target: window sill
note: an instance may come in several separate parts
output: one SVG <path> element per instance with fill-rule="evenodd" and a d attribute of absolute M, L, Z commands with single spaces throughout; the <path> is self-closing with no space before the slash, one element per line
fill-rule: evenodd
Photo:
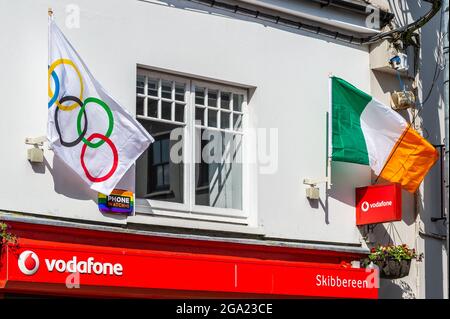
<path fill-rule="evenodd" d="M 208 231 L 232 233 L 236 233 L 250 235 L 263 236 L 264 232 L 262 228 L 247 225 L 228 222 L 210 221 L 206 220 L 168 217 L 159 215 L 142 214 L 138 212 L 133 216 L 129 216 L 127 220 L 127 224 L 132 225 L 148 225 L 164 227 L 170 227 L 184 229 L 189 229 L 189 231 Z M 190 215 L 192 214 L 184 213 L 186 215 Z"/>
<path fill-rule="evenodd" d="M 136 214 L 159 217 L 166 217 L 174 219 L 191 220 L 198 220 L 245 225 L 247 225 L 249 216 L 244 211 L 232 209 L 228 209 L 205 207 L 196 205 L 191 210 L 188 205 L 179 203 L 155 201 L 147 200 L 149 199 L 136 198 L 135 203 L 135 210 Z"/>

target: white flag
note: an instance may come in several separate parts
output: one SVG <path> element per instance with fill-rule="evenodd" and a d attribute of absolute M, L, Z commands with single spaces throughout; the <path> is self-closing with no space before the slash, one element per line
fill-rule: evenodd
<path fill-rule="evenodd" d="M 48 73 L 48 123 L 47 136 L 54 152 L 58 156 L 82 178 L 93 190 L 109 195 L 123 176 L 132 165 L 154 140 L 141 124 L 109 95 L 92 75 L 80 57 L 53 20 L 49 18 L 49 50 Z"/>

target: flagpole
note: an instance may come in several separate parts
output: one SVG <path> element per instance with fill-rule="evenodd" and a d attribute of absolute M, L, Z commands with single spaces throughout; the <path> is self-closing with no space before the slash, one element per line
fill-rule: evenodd
<path fill-rule="evenodd" d="M 50 28 L 48 25 L 48 53 L 50 57 L 51 40 L 50 42 L 51 38 L 50 33 Z M 53 10 L 50 6 L 48 9 L 48 16 L 49 22 L 52 21 L 53 21 Z"/>
<path fill-rule="evenodd" d="M 328 132 L 327 141 L 327 169 L 326 173 L 327 181 L 327 189 L 330 190 L 331 188 L 331 166 L 332 146 L 331 148 L 332 142 L 331 140 L 332 136 L 332 132 L 331 134 L 332 128 L 332 80 L 333 74 L 329 72 L 329 105 L 327 121 L 327 134 Z"/>

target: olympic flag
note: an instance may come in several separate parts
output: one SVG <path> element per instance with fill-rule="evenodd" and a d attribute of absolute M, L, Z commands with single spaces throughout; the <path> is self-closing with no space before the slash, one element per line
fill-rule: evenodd
<path fill-rule="evenodd" d="M 47 136 L 54 152 L 60 158 L 70 167 L 94 190 L 104 194 L 109 195 L 123 176 L 138 158 L 154 140 L 141 124 L 109 95 L 92 75 L 83 61 L 53 20 L 49 17 L 49 50 L 48 73 L 48 119 Z"/>

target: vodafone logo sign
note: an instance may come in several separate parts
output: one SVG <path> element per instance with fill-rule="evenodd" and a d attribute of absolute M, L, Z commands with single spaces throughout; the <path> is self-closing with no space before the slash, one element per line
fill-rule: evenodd
<path fill-rule="evenodd" d="M 18 266 L 21 272 L 26 275 L 32 275 L 36 273 L 39 268 L 40 263 L 38 257 L 33 251 L 27 250 L 21 253 L 18 259 Z"/>
<path fill-rule="evenodd" d="M 363 212 L 367 212 L 369 209 L 369 203 L 366 201 L 364 201 L 361 205 L 361 209 Z"/>

